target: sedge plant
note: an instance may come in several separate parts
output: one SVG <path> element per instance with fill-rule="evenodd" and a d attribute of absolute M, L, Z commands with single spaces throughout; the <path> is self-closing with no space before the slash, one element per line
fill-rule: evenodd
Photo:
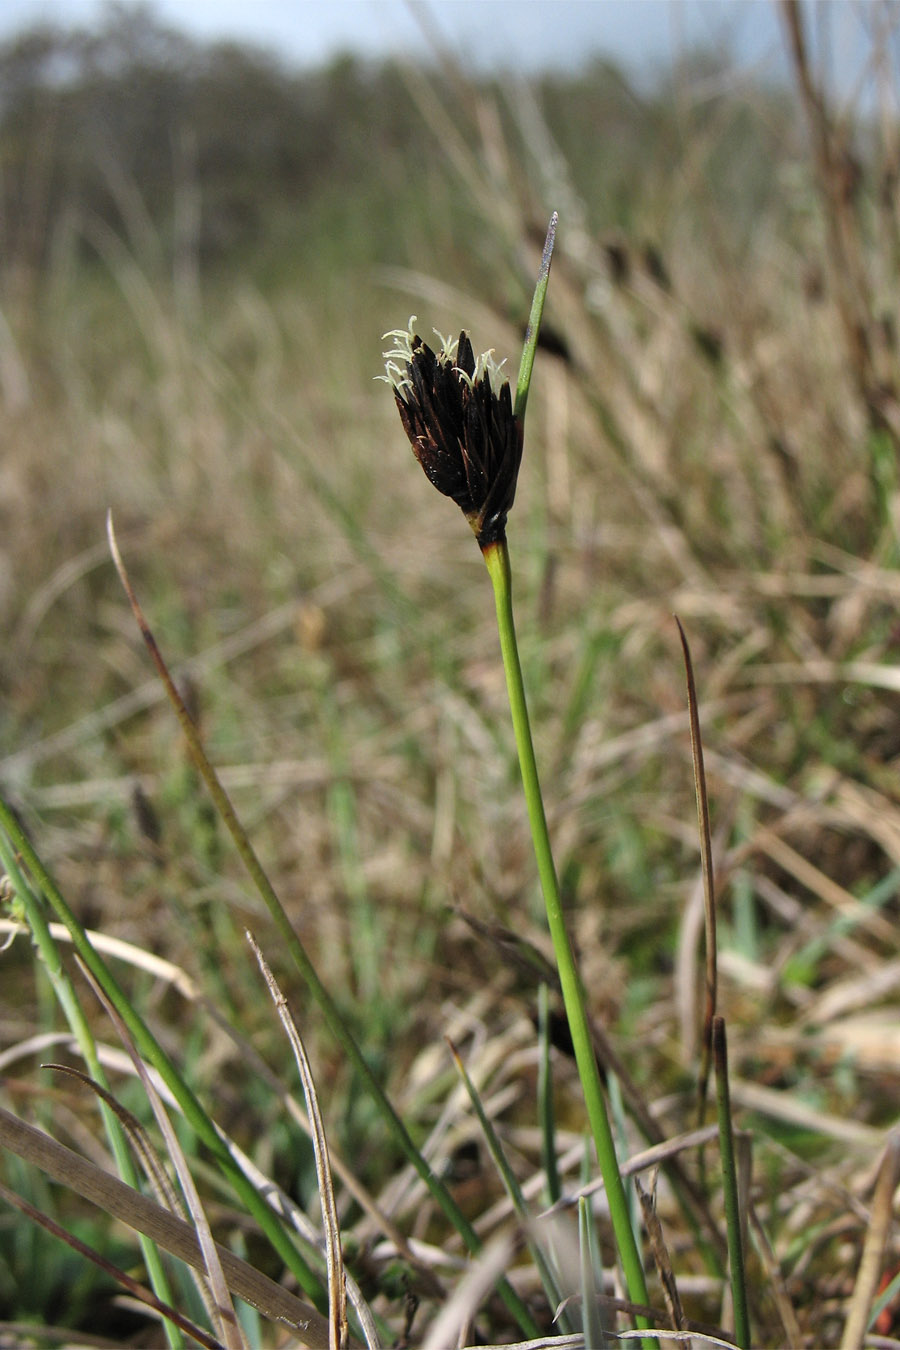
<path fill-rule="evenodd" d="M 513 504 L 523 449 L 524 421 L 558 220 L 555 211 L 550 222 L 526 333 L 515 394 L 490 352 L 476 358 L 467 332 L 433 350 L 418 336 L 413 318 L 407 328 L 385 334 L 396 343 L 385 355 L 387 381 L 391 384 L 403 426 L 418 462 L 433 485 L 460 506 L 477 539 L 493 586 L 500 644 L 518 757 L 538 871 L 578 1071 L 629 1299 L 635 1305 L 648 1305 L 646 1280 L 619 1165 L 590 1028 L 584 992 L 566 925 L 535 758 L 513 613 L 511 566 L 506 534 L 507 516 Z M 636 1316 L 639 1327 L 650 1327 L 646 1316 Z"/>

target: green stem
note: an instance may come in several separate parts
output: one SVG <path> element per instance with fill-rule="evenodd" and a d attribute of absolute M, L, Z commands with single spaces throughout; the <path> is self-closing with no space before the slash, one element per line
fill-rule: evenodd
<path fill-rule="evenodd" d="M 643 1267 L 631 1223 L 624 1186 L 619 1169 L 585 1005 L 584 994 L 565 923 L 536 764 L 514 624 L 510 565 L 506 540 L 487 545 L 482 551 L 493 586 L 509 702 L 536 860 L 575 1056 L 628 1294 L 633 1303 L 647 1305 L 649 1301 Z M 643 1314 L 635 1319 L 640 1327 L 650 1326 Z M 651 1337 L 642 1342 L 645 1347 L 656 1346 Z"/>
<path fill-rule="evenodd" d="M 737 1173 L 731 1113 L 725 1023 L 723 1016 L 716 1016 L 712 1023 L 712 1048 L 716 1074 L 716 1094 L 727 1235 L 736 1341 L 741 1350 L 748 1350 L 751 1344 L 750 1322 L 744 1265 Z"/>
<path fill-rule="evenodd" d="M 538 992 L 538 1031 L 539 1035 L 538 1094 L 538 1112 L 541 1130 L 542 1156 L 546 1179 L 546 1202 L 548 1207 L 556 1204 L 561 1196 L 560 1176 L 557 1163 L 550 1042 L 549 1015 L 549 991 L 546 982 L 541 982 Z"/>

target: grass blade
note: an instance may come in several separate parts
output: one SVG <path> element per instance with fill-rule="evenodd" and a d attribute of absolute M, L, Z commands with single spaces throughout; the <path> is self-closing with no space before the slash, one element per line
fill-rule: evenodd
<path fill-rule="evenodd" d="M 558 221 L 558 214 L 555 210 L 551 216 L 543 250 L 538 279 L 535 290 L 525 336 L 516 389 L 514 409 L 516 420 L 523 426 L 542 316 L 546 295 Z"/>
<path fill-rule="evenodd" d="M 862 1350 L 870 1324 L 872 1307 L 882 1272 L 887 1244 L 893 1221 L 893 1202 L 900 1171 L 900 1133 L 895 1131 L 889 1136 L 878 1171 L 871 1208 L 871 1215 L 853 1294 L 850 1300 L 841 1342 L 840 1350 Z"/>
<path fill-rule="evenodd" d="M 650 1192 L 645 1190 L 638 1177 L 635 1183 L 664 1298 L 672 1327 L 678 1330 L 686 1330 L 687 1326 L 662 1225 L 657 1214 L 655 1193 L 656 1177 L 654 1173 Z"/>
<path fill-rule="evenodd" d="M 698 1076 L 698 1127 L 703 1125 L 711 1062 L 713 1020 L 717 1010 L 717 949 L 714 875 L 710 821 L 697 695 L 690 649 L 685 631 L 679 618 L 675 617 L 683 653 L 686 676 L 694 779 L 699 832 L 704 899 L 705 931 L 705 975 L 706 995 L 700 1072 Z"/>
<path fill-rule="evenodd" d="M 616 1339 L 603 1324 L 600 1295 L 603 1289 L 598 1286 L 598 1274 L 601 1270 L 595 1234 L 589 1202 L 582 1196 L 578 1202 L 579 1245 L 582 1298 L 581 1302 L 583 1333 L 586 1346 L 602 1348 Z"/>
<path fill-rule="evenodd" d="M 743 1238 L 738 1193 L 738 1183 L 728 1077 L 726 1034 L 724 1018 L 717 1016 L 713 1021 L 712 1042 L 716 1079 L 716 1094 L 730 1270 L 736 1341 L 742 1350 L 748 1350 L 751 1344 L 749 1315 L 743 1253 Z"/>
<path fill-rule="evenodd" d="M 348 1335 L 345 1276 L 341 1246 L 341 1237 L 325 1132 L 311 1067 L 304 1045 L 289 1007 L 255 939 L 248 932 L 248 938 L 292 1048 L 300 1075 L 311 1126 L 320 1201 L 325 1236 L 329 1305 L 330 1350 L 346 1350 Z"/>
<path fill-rule="evenodd" d="M 541 982 L 538 993 L 538 1026 L 539 1048 L 538 1077 L 538 1115 L 541 1131 L 541 1153 L 546 1179 L 546 1201 L 548 1207 L 556 1203 L 561 1197 L 561 1188 L 556 1151 L 551 1049 L 549 1022 L 549 992 L 547 983 Z"/>

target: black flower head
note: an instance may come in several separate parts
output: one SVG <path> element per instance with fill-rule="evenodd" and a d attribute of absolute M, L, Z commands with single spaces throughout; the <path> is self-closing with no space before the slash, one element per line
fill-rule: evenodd
<path fill-rule="evenodd" d="M 482 547 L 504 540 L 507 514 L 513 503 L 522 451 L 521 427 L 513 412 L 510 385 L 489 353 L 475 358 L 470 340 L 464 331 L 456 342 L 442 341 L 437 354 L 414 332 L 415 317 L 407 330 L 396 330 L 384 336 L 396 339 L 396 346 L 385 354 L 387 378 L 393 388 L 401 419 L 415 455 L 432 484 L 460 506 Z"/>

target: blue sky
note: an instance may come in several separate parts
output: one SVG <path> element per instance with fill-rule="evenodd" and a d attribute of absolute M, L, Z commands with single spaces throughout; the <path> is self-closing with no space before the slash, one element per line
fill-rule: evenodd
<path fill-rule="evenodd" d="M 424 44 L 422 29 L 414 10 L 426 11 L 431 24 L 464 60 L 488 66 L 500 63 L 528 70 L 547 64 L 570 66 L 595 53 L 607 53 L 637 72 L 667 64 L 680 49 L 707 40 L 728 39 L 741 64 L 778 70 L 782 40 L 772 0 L 444 0 L 430 4 L 417 0 L 157 0 L 153 7 L 160 17 L 201 38 L 231 37 L 258 42 L 301 64 L 316 63 L 341 50 L 352 49 L 365 54 L 415 50 Z M 87 23 L 103 12 L 101 0 L 1 0 L 0 36 L 40 18 Z"/>

